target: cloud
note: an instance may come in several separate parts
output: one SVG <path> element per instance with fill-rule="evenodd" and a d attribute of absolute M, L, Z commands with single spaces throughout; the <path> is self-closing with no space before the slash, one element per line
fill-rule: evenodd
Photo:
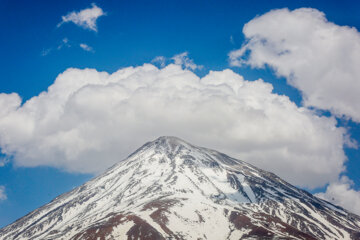
<path fill-rule="evenodd" d="M 158 65 L 162 68 L 166 66 L 167 59 L 163 56 L 158 56 L 156 57 L 150 62 L 156 65 Z"/>
<path fill-rule="evenodd" d="M 231 35 L 230 38 L 230 43 L 234 45 L 235 45 L 235 41 L 233 35 Z"/>
<path fill-rule="evenodd" d="M 92 3 L 91 8 L 84 9 L 78 12 L 73 11 L 64 16 L 62 16 L 62 21 L 56 26 L 59 27 L 65 23 L 72 22 L 78 26 L 79 26 L 85 29 L 91 30 L 97 32 L 97 26 L 96 22 L 98 18 L 105 15 L 105 13 L 102 9 L 95 5 L 95 3 Z"/>
<path fill-rule="evenodd" d="M 350 211 L 359 215 L 360 215 L 360 191 L 357 191 L 351 188 L 354 184 L 351 180 L 344 176 L 342 177 L 341 177 L 339 181 L 329 184 L 329 185 L 324 193 L 319 193 L 315 195 L 320 198 L 321 198 L 330 202 L 336 205 L 339 205 Z"/>
<path fill-rule="evenodd" d="M 5 192 L 5 187 L 0 185 L 0 201 L 6 200 L 7 198 L 7 196 Z"/>
<path fill-rule="evenodd" d="M 345 154 L 342 147 L 348 140 L 345 129 L 337 127 L 337 121 L 332 117 L 318 116 L 312 111 L 302 107 L 298 107 L 285 96 L 272 93 L 272 85 L 261 80 L 247 81 L 231 70 L 211 71 L 203 79 L 178 65 L 171 64 L 161 69 L 149 64 L 143 66 L 123 68 L 111 74 L 90 69 L 79 69 L 71 68 L 60 74 L 46 92 L 41 93 L 22 104 L 18 94 L 0 94 L 0 145 L 4 154 L 11 156 L 17 166 L 53 166 L 76 172 L 99 172 L 120 161 L 145 142 L 163 135 L 177 136 L 198 145 L 216 149 L 254 164 L 264 169 L 274 172 L 292 183 L 300 186 L 317 187 L 336 180 L 338 176 L 344 169 Z"/>
<path fill-rule="evenodd" d="M 8 156 L 1 156 L 0 154 L 0 167 L 1 167 L 5 166 L 9 161 L 10 163 L 10 160 Z"/>
<path fill-rule="evenodd" d="M 69 42 L 68 38 L 64 38 L 60 41 L 62 42 L 58 45 L 57 50 L 60 50 L 65 47 L 70 48 L 71 46 Z"/>
<path fill-rule="evenodd" d="M 173 60 L 174 64 L 182 66 L 186 69 L 193 70 L 193 71 L 198 69 L 202 69 L 203 67 L 202 65 L 198 65 L 194 63 L 194 61 L 190 58 L 188 56 L 188 52 L 185 52 L 178 54 L 172 57 L 171 59 Z"/>
<path fill-rule="evenodd" d="M 81 43 L 79 46 L 84 50 L 90 52 L 94 52 L 93 48 L 88 45 L 84 43 Z"/>
<path fill-rule="evenodd" d="M 46 56 L 50 54 L 53 50 L 53 49 L 58 50 L 60 50 L 64 48 L 70 48 L 71 46 L 71 45 L 68 38 L 64 37 L 66 38 L 63 38 L 57 46 L 58 47 L 53 47 L 45 49 L 42 50 L 41 55 L 42 56 Z"/>
<path fill-rule="evenodd" d="M 231 66 L 241 66 L 245 64 L 258 68 L 271 67 L 277 75 L 285 77 L 288 83 L 301 91 L 304 105 L 328 110 L 337 116 L 345 116 L 351 118 L 356 122 L 360 122 L 360 73 L 360 34 L 355 28 L 337 25 L 328 21 L 323 13 L 315 9 L 307 8 L 302 8 L 291 11 L 287 9 L 274 10 L 255 18 L 246 24 L 242 30 L 248 42 L 242 48 L 228 53 Z"/>
<path fill-rule="evenodd" d="M 46 48 L 48 49 L 43 49 L 41 53 L 41 56 L 47 56 L 52 50 L 52 48 Z"/>
<path fill-rule="evenodd" d="M 202 65 L 198 65 L 194 63 L 194 60 L 189 57 L 189 53 L 187 52 L 182 52 L 184 53 L 177 54 L 170 58 L 169 58 L 162 56 L 157 56 L 150 62 L 162 68 L 171 63 L 177 65 L 181 66 L 184 69 L 195 71 L 196 70 L 202 69 L 203 67 Z"/>

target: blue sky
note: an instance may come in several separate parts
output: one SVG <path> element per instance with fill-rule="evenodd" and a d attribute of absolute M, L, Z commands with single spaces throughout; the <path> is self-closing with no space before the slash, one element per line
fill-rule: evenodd
<path fill-rule="evenodd" d="M 184 52 L 189 53 L 180 65 L 185 68 L 184 62 L 189 61 L 201 67 L 192 70 L 199 77 L 205 76 L 211 71 L 221 71 L 228 68 L 252 82 L 260 78 L 273 85 L 273 93 L 287 96 L 299 107 L 303 106 L 303 92 L 312 93 L 299 77 L 299 81 L 289 85 L 287 74 L 276 74 L 277 69 L 287 69 L 284 65 L 277 65 L 268 59 L 263 60 L 267 67 L 257 68 L 249 62 L 239 67 L 232 65 L 228 56 L 230 52 L 242 48 L 246 42 L 251 42 L 251 35 L 245 36 L 242 27 L 257 16 L 261 16 L 274 9 L 286 8 L 293 10 L 304 7 L 316 9 L 325 14 L 327 20 L 339 26 L 348 26 L 360 29 L 359 5 L 358 1 L 193 1 L 33 1 L 0 1 L 0 21 L 2 32 L 0 40 L 1 63 L 0 68 L 0 93 L 17 93 L 24 102 L 46 90 L 52 85 L 59 74 L 70 68 L 91 68 L 112 73 L 122 68 L 131 66 L 136 67 L 148 63 L 159 56 L 165 56 L 167 64 L 174 61 L 173 57 Z M 88 180 L 95 175 L 94 171 L 82 171 L 77 168 L 71 169 L 61 162 L 42 161 L 26 165 L 27 159 L 18 160 L 13 154 L 7 154 L 3 151 L 2 159 L 6 159 L 6 163 L 0 169 L 0 199 L 2 193 L 6 195 L 0 202 L 0 227 L 5 226 L 57 196 Z M 348 160 L 343 165 L 347 168 L 339 174 L 339 180 L 326 180 L 324 184 L 315 184 L 307 188 L 313 193 L 326 191 L 328 184 L 345 188 L 355 201 L 359 195 L 360 177 L 360 149 L 345 147 L 343 149 Z M 315 103 L 318 115 L 336 118 L 336 127 L 343 127 L 353 142 L 360 142 L 360 126 L 356 113 L 342 112 L 342 108 L 334 105 L 335 110 L 327 109 L 323 103 Z M 96 20 L 97 31 L 87 29 L 72 22 L 68 22 L 58 25 L 67 14 L 92 7 L 92 2 L 106 13 Z M 130 135 L 132 145 L 125 152 L 129 154 L 141 143 L 150 139 Z M 2 128 L 0 134 L 1 150 L 12 146 L 13 142 L 6 142 L 6 129 Z M 214 147 L 218 145 L 194 136 L 195 144 Z M 255 53 L 256 42 L 246 49 Z M 85 44 L 91 48 L 87 51 L 81 48 L 79 44 Z M 325 198 L 336 194 L 329 191 Z M 355 61 L 360 59 L 356 57 L 345 61 Z M 352 78 L 356 82 L 360 82 L 359 78 Z M 218 150 L 225 149 L 220 144 Z M 339 200 L 338 204 L 347 205 Z M 268 36 L 268 40 L 273 40 L 272 36 Z M 98 169 L 109 167 L 104 165 Z M 17 145 L 16 151 L 21 152 Z M 348 179 L 340 178 L 347 175 Z M 252 31 L 258 30 L 253 26 Z M 346 41 L 348 36 L 343 34 Z M 303 73 L 301 68 L 299 76 Z"/>

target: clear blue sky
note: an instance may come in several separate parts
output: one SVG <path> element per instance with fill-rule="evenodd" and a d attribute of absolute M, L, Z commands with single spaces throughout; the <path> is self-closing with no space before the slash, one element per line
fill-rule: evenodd
<path fill-rule="evenodd" d="M 309 1 L 301 0 L 267 1 L 186 1 L 182 0 L 146 1 L 70 1 L 66 0 L 56 1 L 32 1 L 0 0 L 0 26 L 1 30 L 0 45 L 0 93 L 18 93 L 25 101 L 47 89 L 59 74 L 68 68 L 93 68 L 111 73 L 123 67 L 140 65 L 148 63 L 157 56 L 171 57 L 187 50 L 195 63 L 204 67 L 195 73 L 202 77 L 210 70 L 222 70 L 229 67 L 228 54 L 231 50 L 240 48 L 244 42 L 243 26 L 256 16 L 261 15 L 271 10 L 286 7 L 291 10 L 302 7 L 315 8 L 325 13 L 328 20 L 339 25 L 347 25 L 360 29 L 359 1 Z M 7 199 L 0 201 L 0 227 L 5 226 L 64 192 L 68 191 L 93 177 L 91 174 L 69 173 L 60 168 L 54 168 L 46 166 L 36 167 L 16 167 L 11 160 L 0 169 L 0 186 L 4 186 Z M 275 92 L 289 96 L 297 105 L 301 105 L 301 95 L 298 90 L 286 84 L 285 79 L 277 78 L 270 69 L 255 70 L 249 67 L 231 68 L 249 80 L 261 78 L 273 84 Z M 62 16 L 72 11 L 77 11 L 90 7 L 93 2 L 107 13 L 97 20 L 97 32 L 85 29 L 68 22 L 57 28 Z M 355 183 L 354 189 L 358 190 L 360 185 L 360 149 L 344 149 L 348 158 L 346 175 Z M 347 127 L 351 137 L 360 143 L 360 124 L 348 120 L 338 119 L 338 125 Z M 85 51 L 78 46 L 82 42 L 92 47 L 93 51 Z M 325 187 L 312 192 L 324 190 Z M 69 41 L 63 44 L 65 38 Z"/>

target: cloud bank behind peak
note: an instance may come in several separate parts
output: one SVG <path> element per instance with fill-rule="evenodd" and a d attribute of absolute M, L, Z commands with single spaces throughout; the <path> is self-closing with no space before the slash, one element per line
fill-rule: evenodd
<path fill-rule="evenodd" d="M 346 131 L 336 126 L 336 120 L 332 117 L 317 116 L 313 111 L 297 106 L 285 96 L 273 93 L 272 85 L 261 80 L 247 81 L 241 76 L 228 69 L 221 71 L 210 71 L 203 79 L 178 65 L 170 64 L 160 69 L 148 63 L 142 66 L 122 68 L 112 74 L 91 69 L 79 69 L 71 68 L 60 74 L 52 85 L 45 91 L 23 103 L 17 93 L 0 94 L 0 145 L 3 153 L 13 157 L 15 164 L 22 166 L 53 166 L 76 172 L 96 173 L 123 159 L 143 143 L 163 135 L 177 136 L 195 144 L 219 150 L 273 172 L 299 186 L 318 187 L 335 180 L 344 169 L 345 155 L 342 147 L 347 143 Z"/>

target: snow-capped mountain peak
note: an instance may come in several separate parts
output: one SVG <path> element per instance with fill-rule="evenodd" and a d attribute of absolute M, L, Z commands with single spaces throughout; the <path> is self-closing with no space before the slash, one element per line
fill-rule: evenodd
<path fill-rule="evenodd" d="M 34 211 L 10 225 L 0 230 L 0 239 L 153 239 L 306 239 L 360 239 L 360 217 L 350 213 L 339 207 L 335 206 L 289 184 L 275 175 L 257 168 L 247 163 L 213 150 L 194 146 L 176 137 L 161 137 L 153 141 L 146 143 L 126 159 L 118 163 L 101 175 L 68 193 L 61 195 L 48 204 Z"/>

